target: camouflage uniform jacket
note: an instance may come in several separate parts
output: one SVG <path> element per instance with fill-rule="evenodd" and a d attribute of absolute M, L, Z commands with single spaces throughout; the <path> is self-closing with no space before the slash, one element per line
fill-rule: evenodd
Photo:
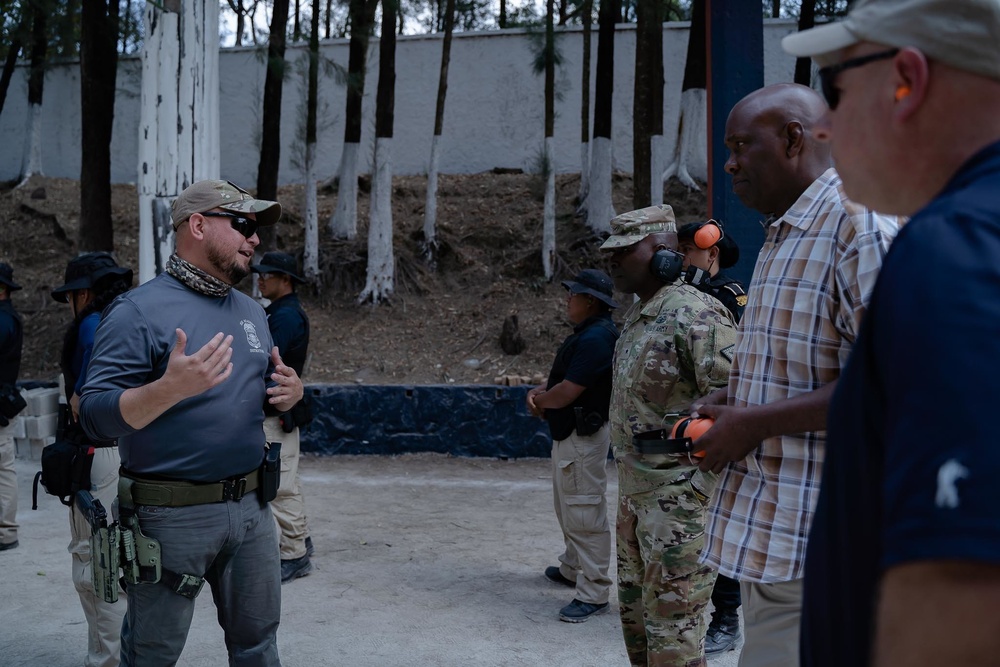
<path fill-rule="evenodd" d="M 636 433 L 663 428 L 670 428 L 677 418 L 664 418 L 667 414 L 687 411 L 693 401 L 727 384 L 736 334 L 736 326 L 731 314 L 719 301 L 687 284 L 676 282 L 663 287 L 645 303 L 637 302 L 627 311 L 622 332 L 615 349 L 614 375 L 610 411 L 611 443 L 619 471 L 619 487 L 622 494 L 643 493 L 684 478 L 703 477 L 701 484 L 695 484 L 709 495 L 716 481 L 716 475 L 699 473 L 690 458 L 664 455 L 638 456 L 631 440 Z"/>

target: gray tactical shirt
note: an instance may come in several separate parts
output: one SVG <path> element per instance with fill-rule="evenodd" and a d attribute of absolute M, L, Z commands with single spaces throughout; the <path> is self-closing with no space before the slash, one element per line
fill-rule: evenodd
<path fill-rule="evenodd" d="M 83 427 L 91 437 L 102 440 L 118 438 L 123 468 L 134 473 L 200 482 L 217 481 L 254 470 L 262 461 L 265 441 L 263 431 L 265 393 L 273 368 L 270 359 L 272 341 L 263 307 L 235 288 L 224 297 L 211 297 L 195 292 L 168 274 L 162 274 L 113 301 L 97 331 L 87 380 L 81 397 L 80 416 Z M 179 402 L 142 429 L 135 430 L 123 420 L 119 403 L 124 390 L 149 384 L 163 375 L 176 339 L 175 328 L 182 328 L 188 337 L 185 354 L 193 354 L 219 332 L 233 335 L 232 374 L 227 380 L 212 389 Z"/>

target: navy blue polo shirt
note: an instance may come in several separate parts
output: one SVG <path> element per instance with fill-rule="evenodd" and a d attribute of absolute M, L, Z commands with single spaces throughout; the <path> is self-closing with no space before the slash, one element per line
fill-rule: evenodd
<path fill-rule="evenodd" d="M 1000 143 L 985 148 L 961 168 L 942 193 L 903 227 L 887 255 L 859 335 L 831 405 L 822 488 L 807 550 L 801 642 L 803 667 L 868 665 L 875 636 L 875 602 L 881 575 L 894 566 L 913 561 L 951 559 L 1000 563 L 1000 506 L 996 489 L 1000 475 L 1000 433 L 995 416 L 1000 404 L 1000 212 Z"/>

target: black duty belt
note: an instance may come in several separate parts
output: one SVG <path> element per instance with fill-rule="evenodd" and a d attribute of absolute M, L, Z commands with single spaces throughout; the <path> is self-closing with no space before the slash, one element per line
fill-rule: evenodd
<path fill-rule="evenodd" d="M 693 441 L 690 437 L 670 438 L 671 429 L 658 429 L 637 434 L 633 438 L 633 444 L 639 453 L 645 455 L 689 455 L 694 453 Z"/>
<path fill-rule="evenodd" d="M 239 501 L 248 493 L 257 489 L 259 477 L 257 469 L 240 476 L 218 482 L 201 483 L 178 481 L 139 479 L 122 471 L 122 475 L 132 480 L 132 502 L 136 505 L 145 505 L 175 507 L 205 504 L 227 501 Z"/>

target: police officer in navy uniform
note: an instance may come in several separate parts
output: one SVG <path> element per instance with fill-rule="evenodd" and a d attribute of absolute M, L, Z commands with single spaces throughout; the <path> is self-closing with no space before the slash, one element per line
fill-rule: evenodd
<path fill-rule="evenodd" d="M 264 418 L 265 437 L 270 442 L 281 441 L 281 477 L 277 496 L 270 504 L 279 529 L 279 545 L 281 558 L 282 584 L 309 574 L 312 570 L 310 559 L 313 550 L 308 531 L 303 497 L 298 469 L 300 449 L 300 427 L 311 421 L 305 398 L 285 414 Z M 297 263 L 294 256 L 280 252 L 267 252 L 251 270 L 258 275 L 258 286 L 262 296 L 271 302 L 266 308 L 269 330 L 284 362 L 302 376 L 307 357 L 309 338 L 309 320 L 295 292 L 296 285 L 306 282 L 297 273 Z"/>
<path fill-rule="evenodd" d="M 21 317 L 16 311 L 10 298 L 11 292 L 22 289 L 13 279 L 13 268 L 8 264 L 0 261 L 0 391 L 7 406 L 9 417 L 0 410 L 0 551 L 17 548 L 18 542 L 16 515 L 17 509 L 17 479 L 14 465 L 15 447 L 13 428 L 9 423 L 13 416 L 16 389 L 15 385 L 19 372 L 22 352 L 23 330 Z"/>
<path fill-rule="evenodd" d="M 724 273 L 722 269 L 732 267 L 739 260 L 739 247 L 723 229 L 721 224 L 713 220 L 689 223 L 678 229 L 678 250 L 684 255 L 683 278 L 703 292 L 716 298 L 731 312 L 738 324 L 748 299 L 745 290 L 740 282 Z M 719 574 L 712 592 L 713 613 L 711 622 L 706 634 L 705 655 L 714 655 L 734 649 L 742 636 L 738 618 L 738 610 L 741 605 L 740 582 Z"/>
<path fill-rule="evenodd" d="M 713 219 L 701 222 L 689 223 L 678 228 L 678 240 L 679 250 L 685 257 L 683 277 L 685 281 L 721 301 L 739 322 L 747 302 L 745 287 L 737 280 L 721 271 L 735 265 L 739 258 L 739 247 L 729 234 L 725 233 L 721 224 Z"/>

